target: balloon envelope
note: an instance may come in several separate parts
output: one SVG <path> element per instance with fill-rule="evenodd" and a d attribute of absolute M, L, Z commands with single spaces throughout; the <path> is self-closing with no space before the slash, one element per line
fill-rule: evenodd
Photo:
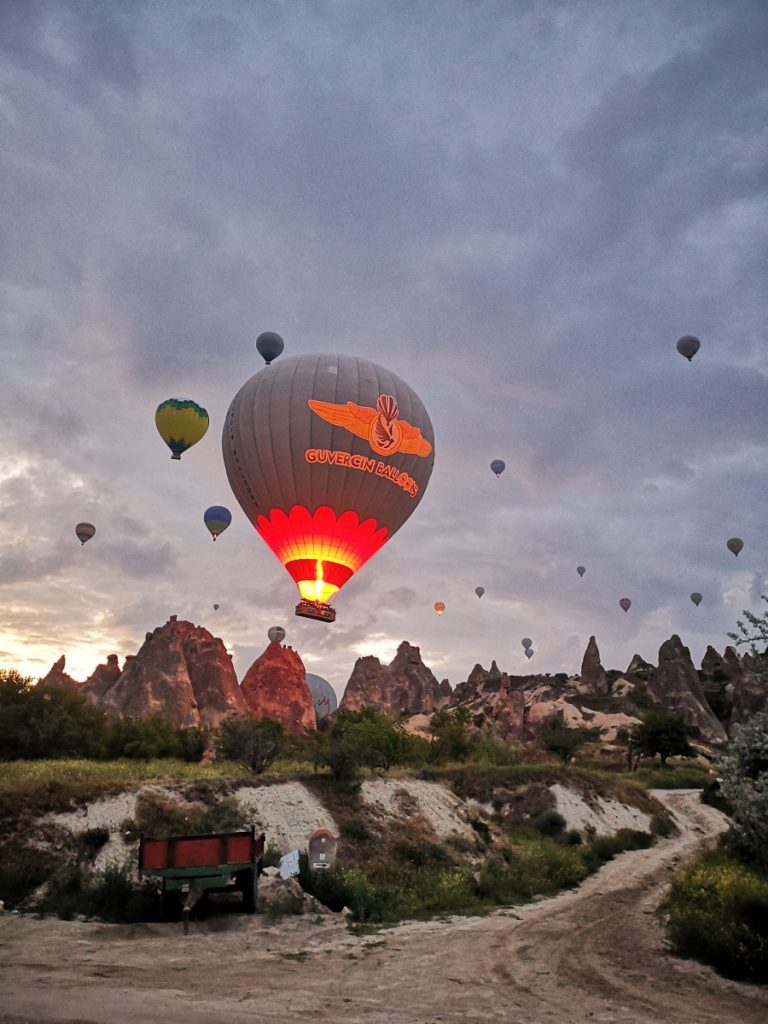
<path fill-rule="evenodd" d="M 485 591 L 483 587 L 479 586 L 475 588 L 475 590 L 476 595 L 480 598 L 482 597 Z"/>
<path fill-rule="evenodd" d="M 281 643 L 285 637 L 286 633 L 285 629 L 281 626 L 274 626 L 269 629 L 267 634 L 270 642 L 275 642 Z"/>
<path fill-rule="evenodd" d="M 214 610 L 218 610 L 219 609 L 219 605 L 220 604 L 216 603 L 212 605 Z"/>
<path fill-rule="evenodd" d="M 577 570 L 576 570 L 580 577 L 584 577 L 583 576 L 586 570 L 584 566 L 580 565 L 581 566 L 577 566 Z"/>
<path fill-rule="evenodd" d="M 440 615 L 444 614 L 445 608 L 445 604 L 442 602 L 436 602 L 434 605 L 434 610 Z"/>
<path fill-rule="evenodd" d="M 629 598 L 624 597 L 619 600 L 619 604 L 622 609 L 627 612 L 631 606 L 632 602 Z"/>
<path fill-rule="evenodd" d="M 207 411 L 192 400 L 172 398 L 161 403 L 157 408 L 155 415 L 156 426 L 163 440 L 171 450 L 173 459 L 180 459 L 182 453 L 195 444 L 205 435 L 209 425 L 209 419 Z"/>
<path fill-rule="evenodd" d="M 490 466 L 491 470 L 495 473 L 496 476 L 500 476 L 505 469 L 505 461 L 498 459 L 491 461 Z"/>
<path fill-rule="evenodd" d="M 693 357 L 698 351 L 700 347 L 700 341 L 696 336 L 687 335 L 680 338 L 676 344 L 677 351 L 687 359 L 691 361 Z"/>
<path fill-rule="evenodd" d="M 205 512 L 203 517 L 205 525 L 212 535 L 214 541 L 230 524 L 232 519 L 231 512 L 226 508 L 222 506 L 211 506 Z"/>
<path fill-rule="evenodd" d="M 529 659 L 533 656 L 534 652 L 531 648 L 527 648 L 524 652 L 526 657 Z"/>
<path fill-rule="evenodd" d="M 530 638 L 524 637 L 521 641 L 523 647 L 526 648 L 530 648 L 532 645 L 532 641 Z"/>
<path fill-rule="evenodd" d="M 400 528 L 420 502 L 431 474 L 434 458 L 432 425 L 420 399 L 404 381 L 380 366 L 358 357 L 325 354 L 291 357 L 249 378 L 232 401 L 223 432 L 223 455 L 230 486 L 250 521 L 295 581 L 303 600 L 326 603 L 379 548 Z"/>
<path fill-rule="evenodd" d="M 697 592 L 692 592 L 690 596 L 691 601 L 698 607 L 702 600 L 702 594 Z"/>
<path fill-rule="evenodd" d="M 330 683 L 320 676 L 310 673 L 306 673 L 306 681 L 312 695 L 315 709 L 316 719 L 320 721 L 328 717 L 336 710 L 338 702 L 336 694 Z"/>
<path fill-rule="evenodd" d="M 82 545 L 84 544 L 95 535 L 96 530 L 92 523 L 82 522 L 76 525 L 75 532 Z"/>
<path fill-rule="evenodd" d="M 737 557 L 743 547 L 743 541 L 739 538 L 735 537 L 731 538 L 727 541 L 727 548 Z"/>
<path fill-rule="evenodd" d="M 284 348 L 284 342 L 281 336 L 273 332 L 264 332 L 256 338 L 256 347 L 258 352 L 264 359 L 266 364 L 268 365 L 281 354 Z"/>

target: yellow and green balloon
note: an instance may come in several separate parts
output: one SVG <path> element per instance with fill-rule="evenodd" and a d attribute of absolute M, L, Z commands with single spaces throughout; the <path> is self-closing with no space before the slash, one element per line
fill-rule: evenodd
<path fill-rule="evenodd" d="M 195 402 L 188 399 L 170 398 L 160 404 L 157 408 L 155 415 L 156 426 L 160 435 L 172 452 L 172 458 L 178 460 L 185 451 L 201 440 L 207 431 L 209 424 L 208 412 Z"/>

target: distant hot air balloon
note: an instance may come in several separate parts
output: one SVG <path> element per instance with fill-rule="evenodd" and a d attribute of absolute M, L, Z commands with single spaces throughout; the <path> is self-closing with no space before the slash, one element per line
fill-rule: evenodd
<path fill-rule="evenodd" d="M 214 541 L 230 525 L 232 517 L 230 511 L 226 508 L 222 506 L 211 506 L 204 513 L 204 521 L 205 525 L 211 534 Z"/>
<path fill-rule="evenodd" d="M 697 592 L 692 592 L 690 596 L 691 601 L 698 607 L 702 600 L 702 594 Z"/>
<path fill-rule="evenodd" d="M 585 573 L 586 569 L 583 565 L 579 565 L 576 570 L 580 577 L 582 577 Z"/>
<path fill-rule="evenodd" d="M 212 605 L 214 610 L 218 610 L 219 609 L 219 605 L 220 604 L 216 603 Z"/>
<path fill-rule="evenodd" d="M 530 648 L 526 648 L 524 652 L 526 657 L 529 659 L 533 657 L 534 651 Z"/>
<path fill-rule="evenodd" d="M 480 586 L 479 586 L 475 588 L 475 592 L 479 599 L 480 598 L 481 598 L 485 592 L 484 587 Z"/>
<path fill-rule="evenodd" d="M 336 710 L 338 702 L 336 694 L 330 683 L 322 677 L 311 673 L 306 673 L 306 682 L 312 695 L 317 722 L 327 718 Z"/>
<path fill-rule="evenodd" d="M 226 419 L 223 437 L 224 462 L 229 482 L 246 515 L 295 581 L 302 597 L 296 613 L 332 622 L 336 612 L 326 604 L 347 581 L 404 523 L 422 499 L 434 461 L 432 426 L 421 400 L 403 380 L 372 362 L 352 356 L 315 354 L 289 358 L 250 377 L 232 401 Z"/>
<path fill-rule="evenodd" d="M 273 626 L 268 631 L 267 635 L 270 642 L 276 642 L 281 643 L 285 637 L 286 633 L 285 629 L 281 626 Z"/>
<path fill-rule="evenodd" d="M 521 642 L 523 647 L 526 648 L 530 648 L 532 645 L 532 641 L 530 638 L 524 637 Z"/>
<path fill-rule="evenodd" d="M 172 459 L 180 459 L 183 452 L 198 442 L 205 434 L 208 428 L 209 420 L 207 411 L 192 400 L 172 398 L 160 403 L 155 414 L 155 420 L 158 431 L 163 440 L 172 451 Z"/>
<path fill-rule="evenodd" d="M 85 522 L 81 522 L 76 525 L 75 532 L 82 545 L 84 544 L 95 535 L 96 529 L 91 523 Z"/>
<path fill-rule="evenodd" d="M 626 614 L 630 608 L 632 603 L 629 598 L 623 597 L 618 602 L 620 606 Z"/>
<path fill-rule="evenodd" d="M 726 546 L 737 558 L 744 545 L 742 540 L 736 536 L 728 540 Z"/>
<path fill-rule="evenodd" d="M 497 477 L 503 473 L 505 469 L 505 461 L 498 459 L 494 459 L 490 464 L 491 469 Z"/>
<path fill-rule="evenodd" d="M 697 337 L 690 335 L 685 335 L 678 340 L 676 344 L 677 351 L 690 362 L 694 356 L 698 351 L 700 347 L 700 341 Z"/>
<path fill-rule="evenodd" d="M 445 603 L 440 601 L 434 604 L 434 609 L 438 615 L 442 615 L 445 610 Z"/>
<path fill-rule="evenodd" d="M 281 336 L 273 332 L 263 332 L 256 338 L 256 346 L 259 353 L 264 359 L 266 364 L 268 365 L 281 354 L 284 348 L 284 342 Z"/>

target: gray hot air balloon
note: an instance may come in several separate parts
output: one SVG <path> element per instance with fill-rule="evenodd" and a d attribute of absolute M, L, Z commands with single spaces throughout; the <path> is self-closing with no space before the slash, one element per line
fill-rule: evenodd
<path fill-rule="evenodd" d="M 264 359 L 266 364 L 268 365 L 281 354 L 284 348 L 284 342 L 281 336 L 273 332 L 263 332 L 258 337 L 256 341 L 256 347 L 258 352 Z"/>
<path fill-rule="evenodd" d="M 485 591 L 483 587 L 479 586 L 475 588 L 475 592 L 479 599 L 482 597 Z"/>
<path fill-rule="evenodd" d="M 220 606 L 219 605 L 218 603 L 214 603 L 213 606 L 213 608 L 214 610 L 218 610 Z"/>
<path fill-rule="evenodd" d="M 700 340 L 696 337 L 691 335 L 687 335 L 680 338 L 676 344 L 677 351 L 690 362 L 700 348 Z"/>
<path fill-rule="evenodd" d="M 585 566 L 582 565 L 578 565 L 576 570 L 580 577 L 583 577 L 586 571 Z"/>
<path fill-rule="evenodd" d="M 620 606 L 626 614 L 630 608 L 632 603 L 630 599 L 623 596 L 618 602 Z"/>
<path fill-rule="evenodd" d="M 92 523 L 82 522 L 76 525 L 75 532 L 77 537 L 83 545 L 95 535 L 96 530 Z"/>
<path fill-rule="evenodd" d="M 491 469 L 497 477 L 503 473 L 505 469 L 505 461 L 498 459 L 494 459 L 490 464 Z"/>
<path fill-rule="evenodd" d="M 534 651 L 529 647 L 530 648 L 526 648 L 524 652 L 526 657 L 529 659 L 533 657 Z"/>
<path fill-rule="evenodd" d="M 337 695 L 329 682 L 320 676 L 310 673 L 306 673 L 306 681 L 312 695 L 315 709 L 316 718 L 318 722 L 330 716 L 337 709 Z"/>
<path fill-rule="evenodd" d="M 523 647 L 526 648 L 530 648 L 532 645 L 532 641 L 530 638 L 524 637 L 521 642 Z"/>
<path fill-rule="evenodd" d="M 742 540 L 736 536 L 728 540 L 726 546 L 737 558 L 744 545 Z"/>
<path fill-rule="evenodd" d="M 690 600 L 698 607 L 702 600 L 702 594 L 697 592 L 690 593 Z"/>
<path fill-rule="evenodd" d="M 297 584 L 301 597 L 296 613 L 331 622 L 336 612 L 326 603 L 401 526 L 419 504 L 429 480 L 434 460 L 432 425 L 420 399 L 403 380 L 377 364 L 352 356 L 314 354 L 290 357 L 251 376 L 233 399 L 226 417 L 222 441 L 225 467 L 231 488 L 252 524 Z"/>
<path fill-rule="evenodd" d="M 270 642 L 275 642 L 281 643 L 285 637 L 286 633 L 285 629 L 281 626 L 274 626 L 269 629 L 267 634 Z"/>

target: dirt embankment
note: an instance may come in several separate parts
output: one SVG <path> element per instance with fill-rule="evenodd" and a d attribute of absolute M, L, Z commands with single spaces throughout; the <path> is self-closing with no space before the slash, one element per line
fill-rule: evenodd
<path fill-rule="evenodd" d="M 478 1024 L 482 1022 L 656 1024 L 764 1024 L 768 1017 L 768 991 L 724 980 L 708 969 L 664 954 L 660 924 L 653 912 L 676 865 L 724 827 L 720 813 L 699 803 L 698 792 L 656 793 L 676 815 L 681 833 L 649 849 L 621 855 L 577 889 L 543 902 L 478 918 L 408 924 L 367 936 L 350 935 L 339 917 L 293 918 L 268 927 L 262 919 L 232 915 L 205 924 L 184 937 L 176 925 L 117 926 L 0 916 L 0 1024 L 202 1024 L 226 1019 L 231 1024 L 279 1024 L 302 1017 L 337 1024 Z"/>

